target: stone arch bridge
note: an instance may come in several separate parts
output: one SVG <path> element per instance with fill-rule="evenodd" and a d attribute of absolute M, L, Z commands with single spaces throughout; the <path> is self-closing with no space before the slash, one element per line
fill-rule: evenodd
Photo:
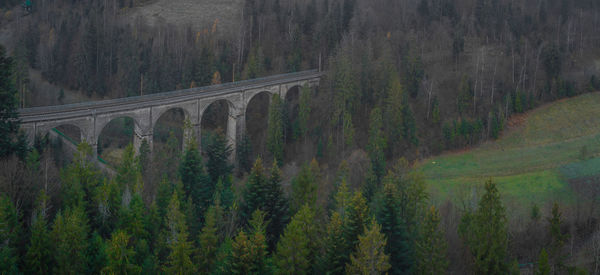
<path fill-rule="evenodd" d="M 307 85 L 311 87 L 317 86 L 323 73 L 315 70 L 277 75 L 261 78 L 196 88 L 124 98 L 54 106 L 36 107 L 20 109 L 21 128 L 25 131 L 31 145 L 36 135 L 43 135 L 53 128 L 64 125 L 73 125 L 80 129 L 81 139 L 90 144 L 96 157 L 99 136 L 105 126 L 114 119 L 125 117 L 131 117 L 134 122 L 134 146 L 138 152 L 142 140 L 146 139 L 152 149 L 153 130 L 161 115 L 172 109 L 182 109 L 186 120 L 191 121 L 191 128 L 185 132 L 183 136 L 195 135 L 199 143 L 200 136 L 202 116 L 211 104 L 223 100 L 227 103 L 229 114 L 226 129 L 226 136 L 233 149 L 232 156 L 235 156 L 235 147 L 245 130 L 245 121 L 246 109 L 252 98 L 261 93 L 278 94 L 284 100 L 290 90 L 296 87 Z"/>

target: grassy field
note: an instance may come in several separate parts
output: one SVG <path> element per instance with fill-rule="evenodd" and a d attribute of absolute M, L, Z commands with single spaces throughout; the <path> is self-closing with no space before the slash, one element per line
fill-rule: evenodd
<path fill-rule="evenodd" d="M 449 153 L 422 161 L 418 166 L 428 180 L 433 199 L 439 201 L 448 198 L 460 200 L 477 190 L 476 186 L 491 178 L 497 183 L 507 203 L 529 207 L 532 203 L 543 204 L 556 200 L 566 203 L 573 202 L 575 195 L 567 180 L 600 174 L 600 100 L 600 92 L 559 101 L 536 109 L 514 119 L 501 138 L 494 142 L 489 142 L 471 150 L 454 153 Z"/>

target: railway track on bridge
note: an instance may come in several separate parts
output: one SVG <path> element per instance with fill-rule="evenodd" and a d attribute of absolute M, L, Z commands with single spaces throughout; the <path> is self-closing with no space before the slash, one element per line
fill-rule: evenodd
<path fill-rule="evenodd" d="M 23 123 L 38 121 L 62 119 L 87 115 L 93 115 L 117 111 L 125 109 L 129 106 L 133 108 L 148 107 L 164 104 L 168 104 L 197 99 L 216 97 L 242 92 L 244 90 L 274 85 L 314 77 L 320 77 L 325 73 L 314 70 L 310 70 L 301 72 L 282 74 L 260 78 L 193 88 L 138 96 L 70 104 L 34 107 L 19 109 L 19 114 L 20 118 Z"/>

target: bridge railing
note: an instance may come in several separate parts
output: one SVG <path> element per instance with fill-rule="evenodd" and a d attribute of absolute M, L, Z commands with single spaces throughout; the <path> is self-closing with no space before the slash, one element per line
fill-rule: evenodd
<path fill-rule="evenodd" d="M 281 74 L 259 78 L 238 81 L 206 86 L 157 93 L 105 100 L 93 101 L 60 105 L 34 107 L 19 109 L 19 113 L 22 114 L 50 112 L 64 111 L 66 109 L 80 109 L 96 107 L 107 105 L 126 104 L 138 101 L 147 101 L 165 98 L 169 98 L 189 94 L 197 93 L 205 91 L 216 92 L 226 89 L 247 86 L 263 82 L 268 82 L 282 79 L 295 78 L 307 75 L 317 74 L 318 70 L 308 70 L 305 71 Z"/>

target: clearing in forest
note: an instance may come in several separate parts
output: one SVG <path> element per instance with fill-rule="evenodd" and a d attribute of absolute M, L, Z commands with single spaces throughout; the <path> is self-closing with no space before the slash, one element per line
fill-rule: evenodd
<path fill-rule="evenodd" d="M 454 202 L 461 203 L 468 201 L 477 194 L 478 188 L 486 179 L 492 178 L 499 186 L 507 205 L 526 209 L 533 204 L 545 205 L 554 201 L 558 201 L 569 204 L 575 200 L 575 192 L 588 192 L 590 185 L 600 184 L 597 179 L 600 174 L 600 93 L 596 92 L 554 102 L 531 111 L 520 117 L 522 122 L 509 127 L 498 141 L 486 143 L 474 149 L 458 153 L 449 153 L 422 161 L 418 166 L 427 179 L 434 201 L 440 202 L 450 197 Z"/>

